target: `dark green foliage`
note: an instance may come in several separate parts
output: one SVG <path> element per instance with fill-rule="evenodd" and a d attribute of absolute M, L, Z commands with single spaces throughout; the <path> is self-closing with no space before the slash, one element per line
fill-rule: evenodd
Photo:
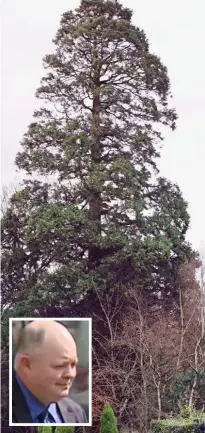
<path fill-rule="evenodd" d="M 100 425 L 100 433 L 118 433 L 117 424 L 117 420 L 112 409 L 108 403 L 103 410 L 103 412 L 101 416 Z"/>
<path fill-rule="evenodd" d="M 151 302 L 159 302 L 159 291 L 161 303 L 170 305 L 177 298 L 177 277 L 180 264 L 194 255 L 185 238 L 189 222 L 187 204 L 182 197 L 179 188 L 158 175 L 156 160 L 159 155 L 159 145 L 162 139 L 158 125 L 166 125 L 174 129 L 177 116 L 173 108 L 169 107 L 170 85 L 167 70 L 158 57 L 150 53 L 148 41 L 144 32 L 131 23 L 132 12 L 117 2 L 97 0 L 83 0 L 78 9 L 63 14 L 60 26 L 54 41 L 56 48 L 55 53 L 44 57 L 44 65 L 48 72 L 35 95 L 46 102 L 42 109 L 34 112 L 34 118 L 22 140 L 21 149 L 16 158 L 16 165 L 28 175 L 21 190 L 13 195 L 2 222 L 2 270 L 3 274 L 2 289 L 3 305 L 10 308 L 11 316 L 39 314 L 45 308 L 53 314 L 57 303 L 60 314 L 71 301 L 75 303 L 93 287 L 108 289 L 135 283 L 143 285 Z"/>

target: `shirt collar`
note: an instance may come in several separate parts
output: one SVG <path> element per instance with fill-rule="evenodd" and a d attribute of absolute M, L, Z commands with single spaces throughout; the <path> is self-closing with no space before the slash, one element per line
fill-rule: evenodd
<path fill-rule="evenodd" d="M 56 403 L 51 403 L 49 407 L 49 412 L 52 416 L 56 422 L 60 423 L 64 421 L 63 420 L 61 414 L 60 414 L 58 409 Z"/>
<path fill-rule="evenodd" d="M 33 421 L 44 411 L 46 410 L 46 406 L 45 406 L 38 400 L 34 396 L 28 389 L 24 384 L 18 375 L 16 373 L 16 379 L 21 390 L 25 398 L 30 411 L 31 415 Z"/>

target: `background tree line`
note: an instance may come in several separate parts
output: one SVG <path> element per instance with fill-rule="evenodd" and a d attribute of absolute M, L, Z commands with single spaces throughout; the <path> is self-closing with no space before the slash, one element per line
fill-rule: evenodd
<path fill-rule="evenodd" d="M 98 430 L 100 416 L 106 400 L 113 406 L 121 428 L 146 430 L 151 419 L 177 412 L 183 400 L 202 406 L 204 402 L 204 285 L 197 282 L 195 274 L 200 265 L 197 254 L 186 240 L 186 233 L 190 223 L 187 205 L 178 186 L 159 175 L 157 164 L 163 139 L 161 131 L 165 125 L 175 130 L 177 115 L 171 104 L 170 84 L 167 70 L 157 55 L 151 54 L 146 34 L 132 23 L 132 11 L 122 6 L 118 1 L 83 0 L 76 10 L 64 13 L 54 41 L 55 51 L 43 59 L 46 72 L 36 93 L 36 97 L 44 102 L 41 109 L 34 111 L 33 120 L 23 138 L 15 161 L 17 168 L 24 171 L 24 181 L 11 195 L 4 206 L 2 216 L 2 330 L 4 367 L 2 384 L 5 395 L 3 406 L 3 430 L 8 431 L 8 335 L 8 317 L 70 317 L 93 317 L 93 430 Z"/>

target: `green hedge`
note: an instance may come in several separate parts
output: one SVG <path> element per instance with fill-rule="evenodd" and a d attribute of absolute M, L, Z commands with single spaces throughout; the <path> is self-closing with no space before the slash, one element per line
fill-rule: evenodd
<path fill-rule="evenodd" d="M 150 429 L 149 433 L 200 433 L 202 432 L 201 427 L 203 426 L 203 422 L 202 422 L 198 424 L 193 422 L 193 420 L 188 419 L 184 421 L 180 419 L 180 420 L 175 419 L 173 420 L 153 420 L 150 425 Z"/>
<path fill-rule="evenodd" d="M 73 433 L 74 431 L 74 427 L 72 426 L 57 426 L 55 430 L 55 433 Z"/>
<path fill-rule="evenodd" d="M 55 429 L 55 433 L 73 433 L 74 431 L 74 426 L 57 426 Z M 52 433 L 52 427 L 48 425 L 44 425 L 46 426 L 39 426 L 38 429 L 38 433 Z"/>
<path fill-rule="evenodd" d="M 52 433 L 52 427 L 48 425 L 44 425 L 46 426 L 39 426 L 38 429 L 38 433 Z"/>

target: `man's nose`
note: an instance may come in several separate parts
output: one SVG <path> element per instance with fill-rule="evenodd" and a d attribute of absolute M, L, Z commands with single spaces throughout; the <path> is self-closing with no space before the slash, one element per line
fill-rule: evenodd
<path fill-rule="evenodd" d="M 74 379 L 76 375 L 76 367 L 69 366 L 66 370 L 65 369 L 64 376 L 67 378 L 72 378 Z"/>

